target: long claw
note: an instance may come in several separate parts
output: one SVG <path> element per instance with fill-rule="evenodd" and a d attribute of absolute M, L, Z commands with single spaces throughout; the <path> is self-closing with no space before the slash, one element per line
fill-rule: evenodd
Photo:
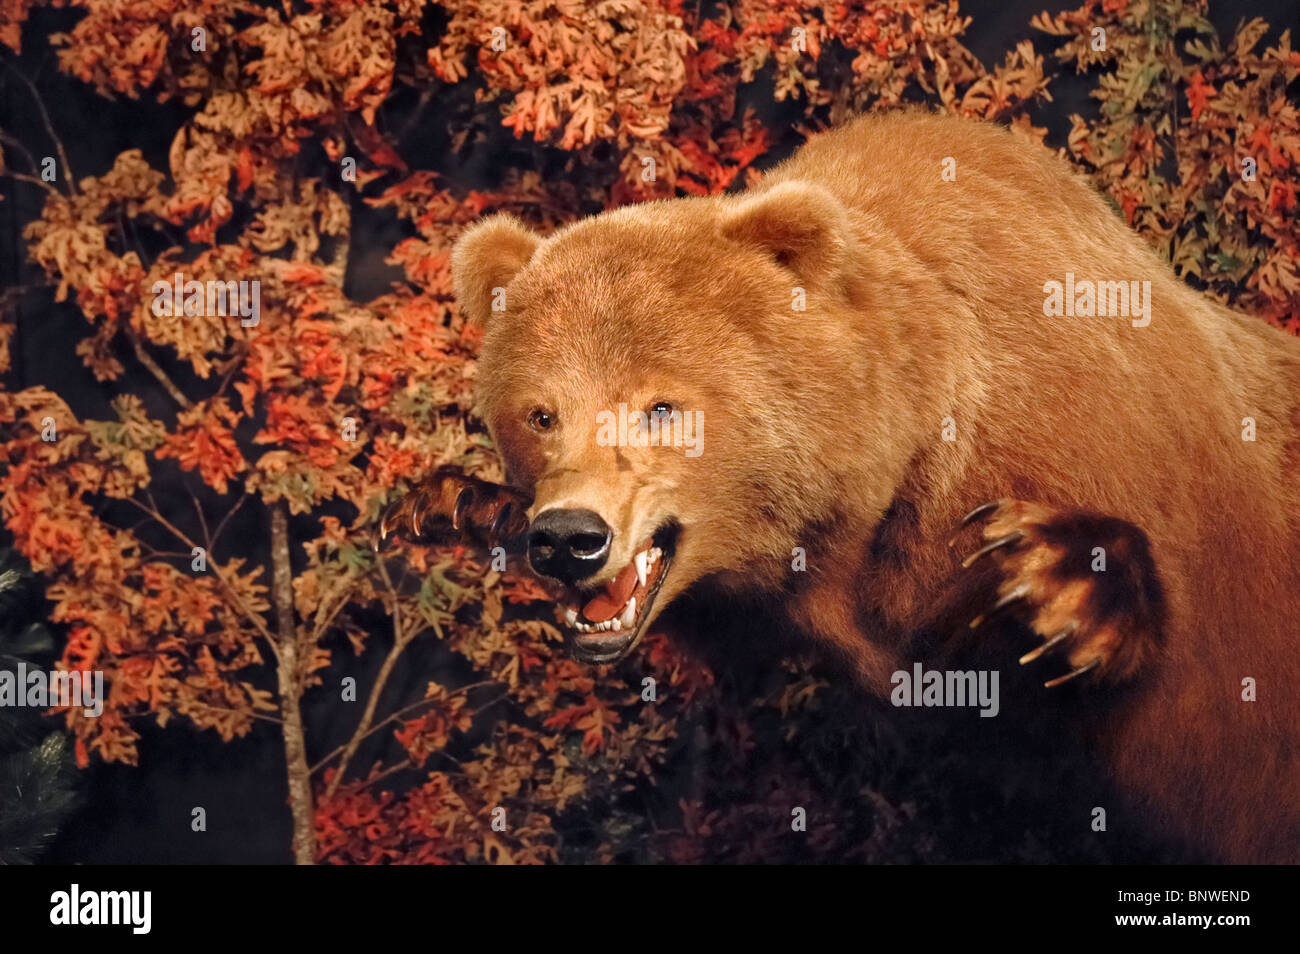
<path fill-rule="evenodd" d="M 520 525 L 515 505 L 511 502 L 506 502 L 499 510 L 491 524 L 489 535 L 493 541 L 503 540 L 515 535 L 514 530 Z"/>
<path fill-rule="evenodd" d="M 459 532 L 463 528 L 465 511 L 474 503 L 475 493 L 472 487 L 465 487 L 459 491 L 452 506 L 451 519 L 452 529 Z"/>
<path fill-rule="evenodd" d="M 1024 665 L 1034 661 L 1064 641 L 1078 629 L 1078 621 L 1071 621 L 1064 629 L 1035 649 L 1025 654 L 1019 660 L 1019 664 Z"/>
<path fill-rule="evenodd" d="M 373 545 L 376 552 L 387 542 L 392 534 L 398 513 L 398 507 L 394 506 L 389 508 L 382 516 L 378 529 L 377 539 L 373 541 Z"/>
<path fill-rule="evenodd" d="M 1101 657 L 1096 657 L 1087 663 L 1073 670 L 1069 673 L 1065 675 L 1049 681 L 1043 685 L 1047 688 L 1054 688 L 1090 671 L 1100 665 L 1101 661 Z"/>
<path fill-rule="evenodd" d="M 959 526 L 965 526 L 987 513 L 1002 506 L 1003 501 L 999 498 L 998 500 L 990 501 L 980 505 L 972 510 L 961 519 Z"/>
<path fill-rule="evenodd" d="M 982 504 L 964 516 L 955 528 L 956 532 L 950 537 L 947 544 L 949 548 L 954 547 L 961 538 L 963 529 L 972 522 L 982 516 L 1002 506 L 1002 500 L 996 500 Z"/>
<path fill-rule="evenodd" d="M 977 628 L 985 619 L 1014 602 L 1028 595 L 1031 589 L 1030 585 L 1026 583 L 1018 586 L 997 600 L 989 610 L 973 619 L 968 626 L 972 629 Z"/>
<path fill-rule="evenodd" d="M 962 568 L 968 568 L 981 557 L 1001 547 L 1009 545 L 1018 541 L 1026 534 L 1021 530 L 1017 529 L 989 543 L 963 560 L 961 564 Z"/>

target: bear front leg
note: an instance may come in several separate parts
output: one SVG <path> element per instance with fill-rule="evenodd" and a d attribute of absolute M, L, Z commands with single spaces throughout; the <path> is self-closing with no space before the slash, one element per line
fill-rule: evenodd
<path fill-rule="evenodd" d="M 387 509 L 380 522 L 376 548 L 394 534 L 416 542 L 427 542 L 459 536 L 463 539 L 492 546 L 502 545 L 526 532 L 528 524 L 525 512 L 532 501 L 524 494 L 511 488 L 479 479 L 450 466 L 443 466 L 419 483 L 406 495 Z"/>
<path fill-rule="evenodd" d="M 1006 499 L 984 504 L 967 514 L 960 526 L 981 522 L 984 545 L 961 561 L 965 570 L 981 559 L 993 559 L 1001 573 L 995 601 L 969 624 L 973 630 L 995 613 L 1011 613 L 1045 641 L 1019 659 L 1022 665 L 1057 655 L 1068 663 L 1070 671 L 1045 683 L 1049 689 L 1090 673 L 1092 678 L 1119 683 L 1132 678 L 1159 654 L 1165 617 L 1163 592 L 1146 533 L 1128 521 L 1079 510 L 1057 510 L 1030 502 Z"/>

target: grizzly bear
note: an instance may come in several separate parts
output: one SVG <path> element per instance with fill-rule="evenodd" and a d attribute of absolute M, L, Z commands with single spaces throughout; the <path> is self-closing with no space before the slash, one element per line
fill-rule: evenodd
<path fill-rule="evenodd" d="M 389 514 L 382 527 L 419 534 L 439 519 L 505 536 L 522 532 L 533 569 L 551 584 L 575 655 L 596 664 L 621 660 L 667 605 L 692 590 L 766 595 L 801 633 L 842 662 L 862 687 L 886 697 L 918 663 L 933 667 L 961 640 L 995 644 L 1012 671 L 1039 670 L 1038 693 L 1106 694 L 1087 731 L 1126 805 L 1110 811 L 1112 828 L 1153 831 L 1220 862 L 1300 862 L 1300 341 L 1188 288 L 1081 176 L 1048 150 L 1000 127 L 915 111 L 863 117 L 816 137 L 745 193 L 651 202 L 603 213 L 542 236 L 498 213 L 468 229 L 452 254 L 457 296 L 464 313 L 484 326 L 476 395 L 513 489 L 501 491 L 442 470 Z"/>

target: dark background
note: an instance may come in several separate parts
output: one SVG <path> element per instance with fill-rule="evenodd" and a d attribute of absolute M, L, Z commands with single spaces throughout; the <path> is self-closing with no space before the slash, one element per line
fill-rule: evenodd
<path fill-rule="evenodd" d="M 247 737 L 228 743 L 185 727 L 161 730 L 150 724 L 140 725 L 142 767 L 94 762 L 82 775 L 83 804 L 44 860 L 53 862 L 280 863 L 287 861 L 290 836 L 281 739 L 274 726 L 259 722 Z M 22 56 L 5 51 L 0 58 L 35 80 L 78 176 L 101 175 L 122 151 L 138 148 L 152 167 L 165 169 L 172 136 L 190 111 L 179 103 L 102 99 L 89 86 L 58 72 L 47 35 L 70 27 L 78 15 L 69 11 L 35 11 L 24 30 Z M 15 388 L 54 383 L 79 418 L 108 418 L 110 390 L 94 381 L 72 348 L 89 331 L 77 308 L 72 303 L 55 304 L 47 291 L 24 296 L 18 311 L 10 384 Z M 436 156 L 452 188 L 488 188 L 504 169 L 525 161 L 506 129 L 447 165 L 449 146 L 437 104 L 400 144 L 403 157 L 413 168 L 429 167 Z M 1078 8 L 1079 2 L 963 0 L 960 11 L 973 19 L 962 42 L 990 67 L 1019 41 L 1031 37 L 1039 51 L 1050 55 L 1055 40 L 1029 30 L 1032 15 Z M 365 300 L 384 292 L 404 275 L 382 258 L 406 233 L 388 214 L 354 201 L 352 255 L 345 288 L 352 299 Z M 21 239 L 22 226 L 40 215 L 41 190 L 7 180 L 0 210 L 0 291 L 38 279 Z M 39 156 L 53 153 L 27 88 L 6 72 L 0 80 L 0 126 Z M 1054 76 L 1050 89 L 1054 102 L 1030 110 L 1035 124 L 1049 128 L 1049 145 L 1063 146 L 1071 113 L 1094 114 L 1086 80 L 1064 72 Z M 1275 27 L 1264 42 L 1271 44 L 1283 29 L 1300 27 L 1300 5 L 1294 0 L 1238 0 L 1211 3 L 1211 17 L 1225 39 L 1240 20 L 1261 16 Z M 313 704 L 309 691 L 303 713 L 325 751 L 341 740 L 352 724 L 337 724 L 339 708 Z M 393 698 L 418 694 L 428 676 L 416 643 L 389 690 Z M 770 128 L 779 129 L 787 119 L 763 86 L 771 78 L 759 76 L 750 101 Z M 338 658 L 362 686 L 378 667 L 378 652 L 355 658 L 349 651 Z M 415 98 L 397 92 L 380 117 L 388 128 L 399 128 Z M 765 168 L 785 157 L 800 141 L 792 131 L 758 165 Z M 150 407 L 167 404 L 150 378 L 136 376 L 137 389 Z M 256 522 L 231 527 L 230 539 L 263 540 L 266 534 Z M 210 832 L 191 833 L 188 819 L 194 805 L 207 809 Z M 186 366 L 170 365 L 167 369 L 186 387 Z"/>

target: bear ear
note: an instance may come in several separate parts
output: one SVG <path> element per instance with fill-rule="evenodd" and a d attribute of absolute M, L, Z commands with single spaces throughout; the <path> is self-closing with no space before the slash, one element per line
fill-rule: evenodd
<path fill-rule="evenodd" d="M 805 181 L 792 180 L 782 182 L 754 195 L 745 197 L 725 212 L 721 227 L 724 237 L 743 243 L 761 246 L 781 264 L 809 282 L 818 283 L 837 274 L 845 261 L 850 233 L 850 222 L 844 206 L 826 189 Z"/>
<path fill-rule="evenodd" d="M 454 246 L 451 258 L 455 294 L 463 313 L 472 321 L 485 324 L 492 311 L 494 289 L 505 287 L 529 260 L 542 239 L 516 218 L 501 212 L 482 220 L 466 231 Z"/>

